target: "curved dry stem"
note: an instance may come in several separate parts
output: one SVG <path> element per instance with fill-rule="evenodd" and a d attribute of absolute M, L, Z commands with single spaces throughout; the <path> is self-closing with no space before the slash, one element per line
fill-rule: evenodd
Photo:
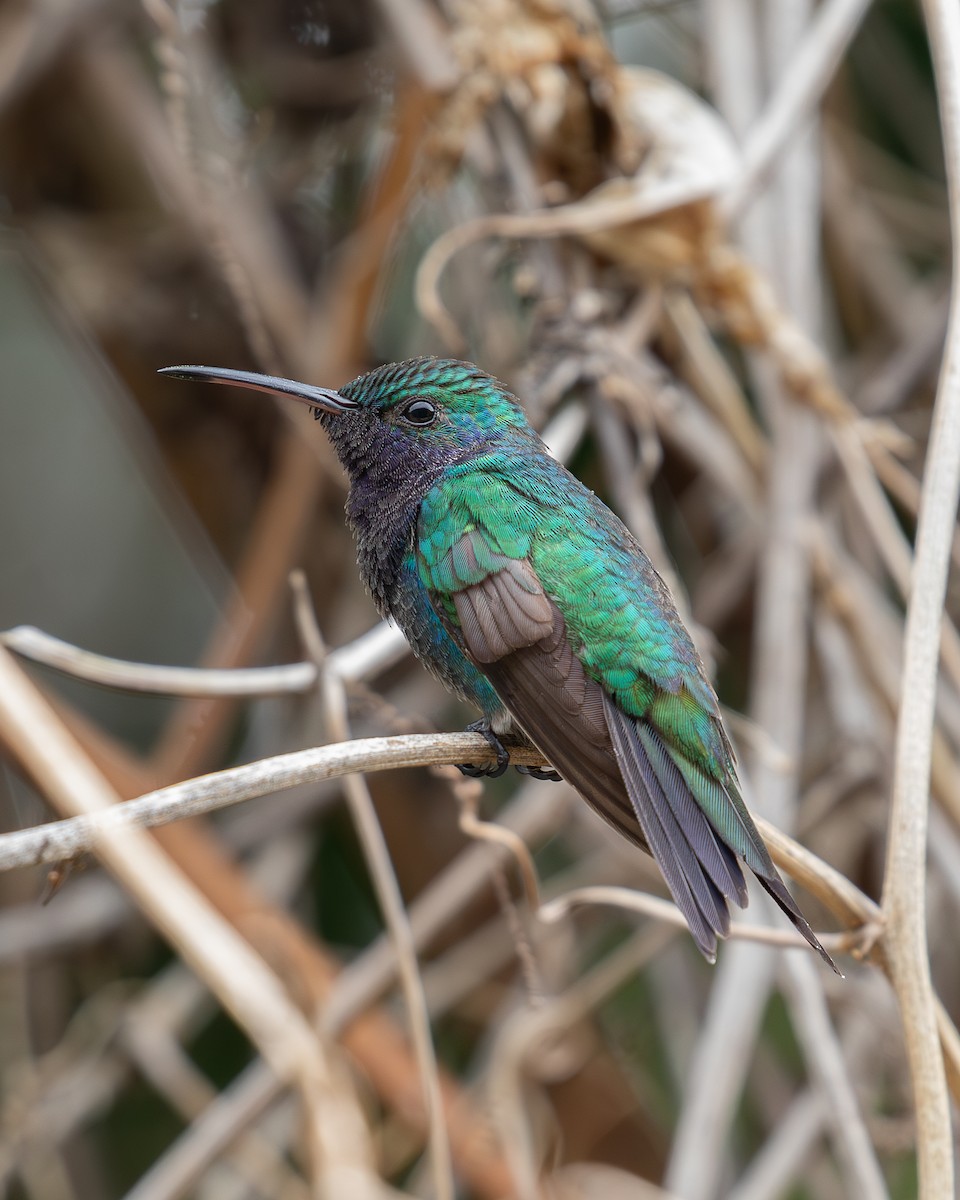
<path fill-rule="evenodd" d="M 481 216 L 446 231 L 428 249 L 421 260 L 415 279 L 414 296 L 420 312 L 435 327 L 451 350 L 462 350 L 465 344 L 463 335 L 440 296 L 439 285 L 443 272 L 453 256 L 469 246 L 490 237 L 513 238 L 551 238 L 594 233 L 658 215 L 671 209 L 703 198 L 702 185 L 692 188 L 684 184 L 667 196 L 662 192 L 649 193 L 640 186 L 617 198 L 594 199 L 588 196 L 580 202 L 519 214 L 490 214 Z"/>
<path fill-rule="evenodd" d="M 385 839 L 363 774 L 357 773 L 344 777 L 344 790 L 387 929 L 395 945 L 401 984 L 407 1008 L 411 1039 L 419 1069 L 428 1124 L 428 1155 L 437 1200 L 453 1200 L 455 1189 L 450 1143 L 444 1113 L 437 1060 L 431 1033 L 430 1020 L 411 927 Z M 346 697 L 342 677 L 327 668 L 328 657 L 302 570 L 291 573 L 296 623 L 304 649 L 318 670 L 326 728 L 341 741 L 350 737 Z"/>
<path fill-rule="evenodd" d="M 306 693 L 316 686 L 318 678 L 316 665 L 308 661 L 264 667 L 218 669 L 170 666 L 133 662 L 95 653 L 76 646 L 32 626 L 18 626 L 0 634 L 0 643 L 21 657 L 91 683 L 126 691 L 149 694 L 200 698 L 222 696 L 254 698 L 292 693 Z M 409 653 L 409 645 L 398 628 L 384 621 L 350 643 L 329 653 L 327 668 L 346 681 L 363 681 L 394 665 Z"/>
<path fill-rule="evenodd" d="M 517 1200 L 540 1200 L 545 1194 L 540 1181 L 541 1166 L 526 1084 L 530 1075 L 549 1079 L 552 1059 L 564 1070 L 569 1071 L 569 1060 L 564 1047 L 565 1033 L 664 947 L 673 933 L 662 925 L 645 929 L 630 939 L 563 993 L 539 1006 L 516 1010 L 501 1027 L 492 1047 L 489 1086 L 494 1114 L 515 1182 Z"/>
<path fill-rule="evenodd" d="M 882 907 L 886 919 L 885 954 L 901 1008 L 916 1107 L 921 1200 L 935 1200 L 954 1194 L 952 1131 L 943 1056 L 937 1030 L 936 1004 L 931 982 L 926 923 L 926 846 L 936 682 L 945 591 L 960 485 L 960 307 L 957 290 L 960 273 L 960 10 L 954 0 L 923 0 L 935 69 L 945 151 L 953 237 L 953 291 L 945 358 L 940 379 L 924 479 L 906 624 L 901 700 L 896 742 L 892 804 Z"/>
<path fill-rule="evenodd" d="M 679 909 L 670 901 L 625 887 L 613 886 L 588 886 L 572 890 L 541 906 L 538 915 L 545 923 L 552 924 L 565 918 L 573 908 L 583 906 L 611 906 L 648 916 L 684 929 L 688 924 Z M 729 934 L 729 938 L 761 943 L 779 948 L 810 950 L 810 946 L 800 934 L 791 929 L 778 929 L 732 922 Z M 850 951 L 862 940 L 859 930 L 842 934 L 817 934 L 820 940 L 829 950 Z"/>
<path fill-rule="evenodd" d="M 743 169 L 740 177 L 723 199 L 722 209 L 725 217 L 732 221 L 741 218 L 750 202 L 757 196 L 768 173 L 830 83 L 872 0 L 831 0 L 818 10 L 762 114 L 748 133 L 743 153 Z"/>
<path fill-rule="evenodd" d="M 875 1148 L 872 1144 L 841 1043 L 831 1018 L 825 994 L 810 960 L 792 956 L 784 965 L 784 980 L 799 1039 L 803 1048 L 811 1076 L 817 1083 L 829 1107 L 830 1117 L 827 1131 L 845 1182 L 847 1194 L 857 1196 L 859 1200 L 890 1200 Z"/>
<path fill-rule="evenodd" d="M 377 1186 L 368 1129 L 351 1086 L 268 965 L 182 874 L 155 842 L 128 824 L 100 830 L 96 851 L 161 933 L 169 938 L 192 969 L 205 980 L 278 1075 L 299 1085 L 308 1115 L 311 1144 L 318 1157 L 319 1183 L 332 1195 L 374 1196 Z M 10 654 L 0 646 L 0 743 L 18 758 L 46 796 L 63 811 L 83 812 L 80 821 L 97 822 L 121 808 L 116 794 Z"/>
<path fill-rule="evenodd" d="M 880 907 L 845 876 L 768 821 L 754 813 L 755 821 L 776 865 L 788 874 L 835 914 L 842 924 L 849 927 L 867 926 L 877 928 L 882 927 L 883 917 Z"/>
<path fill-rule="evenodd" d="M 459 825 L 462 831 L 470 837 L 502 846 L 511 854 L 517 864 L 530 910 L 535 914 L 540 911 L 539 884 L 537 873 L 529 850 L 523 839 L 512 830 L 495 822 L 484 821 L 478 817 L 476 810 L 476 802 L 462 802 Z"/>

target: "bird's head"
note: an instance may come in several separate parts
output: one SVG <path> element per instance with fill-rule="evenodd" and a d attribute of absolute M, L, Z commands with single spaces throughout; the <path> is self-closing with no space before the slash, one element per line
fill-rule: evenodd
<path fill-rule="evenodd" d="M 373 469 L 408 476 L 434 472 L 477 453 L 482 446 L 528 429 L 526 419 L 515 398 L 501 383 L 471 363 L 449 359 L 422 357 L 378 367 L 336 390 L 313 386 L 277 377 L 223 368 L 184 366 L 163 368 L 161 373 L 181 378 L 224 383 L 293 398 L 311 407 L 331 438 L 338 455 L 354 481 Z"/>

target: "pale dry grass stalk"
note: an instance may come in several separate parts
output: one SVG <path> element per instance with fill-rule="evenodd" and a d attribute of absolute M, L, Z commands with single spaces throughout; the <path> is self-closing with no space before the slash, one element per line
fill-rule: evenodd
<path fill-rule="evenodd" d="M 379 1189 L 365 1122 L 341 1068 L 335 1068 L 323 1046 L 270 969 L 230 925 L 217 914 L 148 837 L 137 829 L 100 830 L 95 849 L 161 932 L 175 944 L 187 963 L 205 980 L 264 1055 L 276 1074 L 298 1085 L 309 1121 L 309 1138 L 323 1195 L 333 1197 L 354 1192 L 359 1196 L 375 1196 Z M 119 798 L 8 652 L 0 647 L 0 736 L 52 803 L 63 810 L 95 815 L 119 803 Z"/>
<path fill-rule="evenodd" d="M 754 639 L 754 676 L 751 682 L 751 717 L 793 765 L 800 761 L 807 655 L 805 627 L 808 601 L 807 558 L 799 530 L 810 508 L 819 455 L 815 421 L 811 414 L 795 410 L 768 369 L 754 372 L 765 401 L 772 441 L 768 470 L 767 520 L 758 577 Z M 753 947 L 739 947 L 721 962 L 688 1081 L 666 1176 L 667 1186 L 692 1200 L 704 1200 L 715 1193 L 726 1157 L 724 1147 L 737 1096 L 745 1079 L 761 1016 L 773 979 L 773 963 Z M 761 255 L 761 265 L 780 272 L 781 296 L 809 326 L 814 321 L 809 256 L 816 251 L 807 204 L 811 195 L 809 138 L 781 162 L 774 185 L 784 226 L 779 235 L 791 244 L 790 267 L 773 249 L 774 226 L 768 200 L 756 204 L 745 223 L 745 244 Z M 775 75 L 790 53 L 782 35 L 779 45 L 763 46 L 751 5 L 717 1 L 713 24 L 718 25 L 720 11 L 732 22 L 727 36 L 709 50 L 720 95 L 728 101 L 735 127 L 762 119 L 761 79 L 764 69 Z M 752 790 L 777 823 L 790 820 L 795 802 L 796 771 L 771 770 L 767 759 L 757 758 L 750 780 Z M 803 29 L 808 7 L 802 0 L 770 10 L 770 32 L 795 38 Z"/>
<path fill-rule="evenodd" d="M 192 667 L 176 667 L 130 662 L 84 650 L 33 627 L 20 626 L 0 634 L 0 642 L 19 656 L 90 682 L 127 691 L 158 695 L 195 697 L 227 696 L 248 698 L 307 693 L 317 686 L 318 672 L 316 665 L 307 661 L 267 667 L 211 669 Z M 362 681 L 390 667 L 409 653 L 409 647 L 398 628 L 383 622 L 349 645 L 330 653 L 330 666 L 344 681 Z"/>
<path fill-rule="evenodd" d="M 425 951 L 451 921 L 458 919 L 479 894 L 488 888 L 492 872 L 507 862 L 513 849 L 485 840 L 470 846 L 436 876 L 412 902 L 408 911 L 418 951 Z M 385 937 L 375 941 L 352 963 L 345 967 L 331 996 L 324 1015 L 324 1027 L 335 1033 L 355 1014 L 382 996 L 396 978 L 396 953 L 391 941 Z M 565 789 L 544 789 L 525 787 L 499 815 L 498 823 L 520 837 L 528 846 L 537 846 L 562 828 L 576 799 Z"/>
<path fill-rule="evenodd" d="M 398 735 L 319 747 L 274 757 L 189 780 L 98 812 L 94 811 L 36 828 L 0 835 L 0 869 L 63 861 L 93 848 L 98 837 L 111 829 L 125 827 L 151 828 L 183 817 L 207 814 L 227 806 L 301 784 L 341 777 L 357 770 L 373 770 L 490 761 L 490 746 L 479 734 Z M 543 766 L 542 754 L 520 747 L 511 754 L 516 763 Z"/>
<path fill-rule="evenodd" d="M 953 245 L 953 293 L 946 346 L 927 457 L 905 629 L 904 660 L 894 766 L 893 792 L 882 905 L 886 920 L 885 953 L 901 1007 L 917 1113 L 920 1192 L 922 1200 L 939 1200 L 954 1193 L 954 1152 L 952 1124 L 932 986 L 926 924 L 927 820 L 940 631 L 960 486 L 960 178 L 960 9 L 950 0 L 924 0 L 935 69 L 949 189 Z"/>
<path fill-rule="evenodd" d="M 366 781 L 360 772 L 344 776 L 344 790 L 387 929 L 396 951 L 400 979 L 407 1008 L 411 1039 L 419 1068 L 428 1122 L 428 1147 L 433 1185 L 437 1200 L 453 1200 L 455 1191 L 451 1153 L 428 1010 L 411 927 L 388 849 Z M 350 735 L 346 696 L 342 677 L 326 666 L 329 658 L 316 618 L 303 573 L 298 570 L 291 575 L 296 623 L 304 650 L 319 672 L 320 696 L 326 728 L 337 741 L 345 741 Z"/>
<path fill-rule="evenodd" d="M 810 1089 L 799 1096 L 779 1121 L 767 1141 L 728 1194 L 727 1200 L 774 1200 L 784 1194 L 813 1150 L 814 1144 L 821 1138 L 828 1113 L 826 1099 L 819 1090 Z"/>
<path fill-rule="evenodd" d="M 258 1059 L 218 1094 L 215 1100 L 191 1122 L 185 1131 L 141 1177 L 123 1200 L 177 1200 L 198 1183 L 213 1162 L 219 1161 L 245 1128 L 257 1120 L 276 1099 L 282 1087 L 276 1075 L 262 1059 Z"/>
<path fill-rule="evenodd" d="M 832 1021 L 822 985 L 816 977 L 812 962 L 791 956 L 785 961 L 786 993 L 790 1000 L 797 1033 L 802 1045 L 812 1078 L 825 1098 L 829 1114 L 826 1130 L 841 1168 L 847 1192 L 861 1200 L 888 1200 L 888 1190 L 860 1105 L 843 1048 Z"/>
<path fill-rule="evenodd" d="M 594 885 L 579 888 L 555 897 L 539 908 L 538 915 L 541 920 L 549 924 L 565 919 L 573 909 L 584 906 L 610 906 L 641 915 L 650 916 L 682 929 L 687 926 L 679 910 L 672 902 L 624 887 Z M 741 921 L 733 921 L 729 935 L 732 940 L 750 941 L 776 947 L 809 950 L 809 944 L 795 930 L 760 926 Z M 835 935 L 820 933 L 819 938 L 826 948 L 832 950 L 855 950 L 860 935 Z"/>
<path fill-rule="evenodd" d="M 528 1076 L 547 1081 L 551 1076 L 551 1059 L 556 1059 L 559 1076 L 570 1069 L 567 1054 L 577 1055 L 578 1051 L 565 1045 L 566 1035 L 610 993 L 658 953 L 672 936 L 669 927 L 654 926 L 635 936 L 559 996 L 544 1000 L 538 1005 L 516 1009 L 499 1028 L 493 1049 L 489 1084 L 504 1146 L 513 1170 L 518 1200 L 540 1200 L 543 1195 L 541 1153 L 525 1083 Z"/>
<path fill-rule="evenodd" d="M 26 830 L 0 835 L 0 870 L 63 861 L 97 848 L 99 841 L 113 831 L 155 827 L 190 816 L 196 816 L 303 783 L 348 776 L 356 772 L 432 765 L 444 766 L 463 761 L 483 762 L 491 749 L 480 734 L 407 734 L 334 744 L 278 756 L 218 772 L 102 809 Z M 769 823 L 757 820 L 776 860 L 853 927 L 872 922 L 874 909 L 844 877 Z M 472 814 L 468 823 L 469 833 L 503 849 L 519 862 L 532 911 L 539 911 L 539 885 L 525 840 L 509 826 L 480 821 Z M 609 890 L 572 893 L 565 901 L 552 901 L 546 920 L 558 919 L 562 908 L 579 903 L 617 903 L 677 923 L 677 911 L 672 904 L 639 893 Z M 735 935 L 779 945 L 806 945 L 789 931 L 756 931 Z M 540 752 L 521 749 L 511 752 L 515 762 L 543 766 Z M 533 832 L 532 824 L 523 830 L 526 837 Z"/>
<path fill-rule="evenodd" d="M 778 158 L 810 117 L 836 72 L 872 1 L 868 0 L 828 0 L 815 13 L 777 82 L 777 86 L 756 122 L 751 126 L 743 144 L 743 170 L 740 178 L 723 199 L 723 214 L 730 220 L 739 219 L 760 189 L 768 172 L 773 169 Z"/>

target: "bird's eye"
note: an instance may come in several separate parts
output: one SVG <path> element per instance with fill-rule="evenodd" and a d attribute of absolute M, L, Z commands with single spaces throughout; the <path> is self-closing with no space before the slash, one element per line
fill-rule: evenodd
<path fill-rule="evenodd" d="M 437 407 L 430 401 L 423 398 L 418 398 L 411 401 L 402 409 L 401 416 L 407 423 L 417 426 L 426 426 L 432 424 L 437 414 Z"/>

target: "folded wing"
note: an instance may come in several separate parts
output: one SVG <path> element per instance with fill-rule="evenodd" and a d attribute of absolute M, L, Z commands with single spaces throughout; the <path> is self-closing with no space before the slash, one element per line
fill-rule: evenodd
<path fill-rule="evenodd" d="M 570 641 L 562 613 L 546 593 L 528 559 L 498 559 L 496 570 L 468 584 L 477 556 L 470 544 L 454 546 L 461 586 L 445 597 L 449 604 L 439 607 L 470 658 L 479 666 L 526 735 L 594 809 L 625 837 L 652 853 L 702 953 L 713 961 L 718 938 L 729 933 L 729 903 L 746 906 L 747 890 L 739 858 L 744 858 L 765 888 L 811 945 L 833 966 L 789 895 L 738 795 L 732 796 L 714 779 L 699 780 L 696 767 L 671 750 L 653 721 L 626 714 L 598 681 L 588 676 Z M 700 803 L 695 791 L 705 792 Z"/>

